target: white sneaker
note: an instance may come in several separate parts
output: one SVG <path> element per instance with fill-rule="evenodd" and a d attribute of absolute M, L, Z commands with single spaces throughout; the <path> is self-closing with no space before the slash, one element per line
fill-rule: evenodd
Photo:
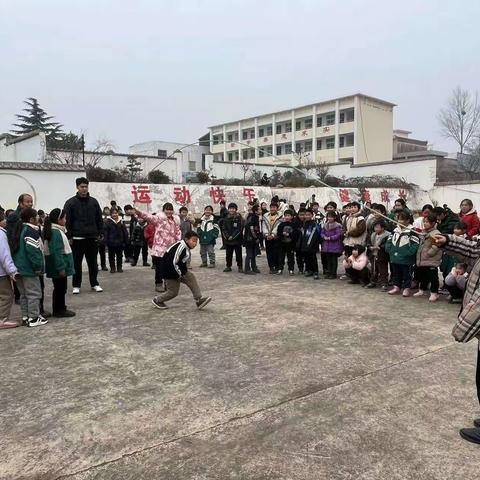
<path fill-rule="evenodd" d="M 422 290 L 417 290 L 419 291 L 414 294 L 413 293 L 413 297 L 420 297 L 425 296 L 425 292 Z"/>
<path fill-rule="evenodd" d="M 49 321 L 41 316 L 40 316 L 36 319 L 28 318 L 27 323 L 27 327 L 35 327 L 45 325 Z"/>
<path fill-rule="evenodd" d="M 98 293 L 103 292 L 103 290 L 99 285 L 95 285 L 97 286 L 92 287 L 92 290 Z"/>
<path fill-rule="evenodd" d="M 78 287 L 74 287 L 72 290 L 72 294 L 80 294 L 80 288 Z"/>
<path fill-rule="evenodd" d="M 403 291 L 403 297 L 410 297 L 411 295 L 411 290 L 409 288 L 405 288 Z"/>
<path fill-rule="evenodd" d="M 400 292 L 400 288 L 398 286 L 395 286 L 390 290 L 388 292 L 389 295 L 394 295 Z"/>
<path fill-rule="evenodd" d="M 429 298 L 429 302 L 435 302 L 439 299 L 439 295 L 435 293 L 431 293 L 430 297 Z"/>

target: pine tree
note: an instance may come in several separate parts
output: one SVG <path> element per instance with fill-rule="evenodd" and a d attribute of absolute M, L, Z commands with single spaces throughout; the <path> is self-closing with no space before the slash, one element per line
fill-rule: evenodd
<path fill-rule="evenodd" d="M 128 160 L 126 166 L 126 170 L 129 172 L 130 176 L 130 180 L 133 182 L 135 178 L 140 171 L 142 171 L 141 162 L 137 160 L 135 156 L 131 155 L 132 156 L 128 156 Z"/>
<path fill-rule="evenodd" d="M 37 130 L 45 133 L 47 140 L 54 140 L 60 138 L 62 135 L 62 125 L 56 122 L 52 122 L 53 116 L 48 116 L 47 114 L 40 106 L 37 99 L 33 98 L 29 98 L 23 102 L 28 106 L 22 110 L 27 114 L 18 114 L 16 115 L 18 123 L 14 124 L 15 130 L 11 130 L 13 134 L 21 135 L 29 133 Z"/>

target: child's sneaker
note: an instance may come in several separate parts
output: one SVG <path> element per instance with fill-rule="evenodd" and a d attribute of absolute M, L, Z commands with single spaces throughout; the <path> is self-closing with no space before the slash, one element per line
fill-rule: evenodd
<path fill-rule="evenodd" d="M 280 269 L 276 272 L 277 274 L 278 275 L 283 275 L 283 271 L 284 270 Z"/>
<path fill-rule="evenodd" d="M 222 271 L 226 273 L 228 272 L 232 272 L 232 271 L 231 267 L 227 267 Z"/>
<path fill-rule="evenodd" d="M 200 266 L 200 268 L 207 268 L 208 267 L 207 263 L 202 263 Z"/>
<path fill-rule="evenodd" d="M 313 275 L 313 279 L 315 280 L 319 280 L 319 275 L 320 274 L 316 273 Z"/>
<path fill-rule="evenodd" d="M 151 265 L 147 262 L 143 262 L 143 267 L 148 267 Z"/>
<path fill-rule="evenodd" d="M 244 271 L 242 267 L 238 267 L 238 273 L 244 273 Z"/>
<path fill-rule="evenodd" d="M 44 325 L 49 322 L 48 321 L 48 320 L 40 316 L 35 319 L 29 318 L 27 320 L 27 327 L 35 327 Z"/>
<path fill-rule="evenodd" d="M 402 293 L 403 297 L 409 297 L 411 296 L 411 292 L 410 288 L 405 288 Z"/>
<path fill-rule="evenodd" d="M 252 271 L 257 274 L 261 274 L 261 271 L 257 268 L 256 268 Z"/>
<path fill-rule="evenodd" d="M 39 315 L 37 319 L 40 323 L 42 325 L 44 325 L 48 323 L 48 320 L 41 315 Z"/>
<path fill-rule="evenodd" d="M 289 273 L 291 276 L 295 275 L 295 272 L 292 270 L 290 270 Z"/>
<path fill-rule="evenodd" d="M 399 293 L 400 292 L 400 288 L 397 286 L 395 286 L 390 290 L 388 292 L 389 295 L 394 295 Z"/>
<path fill-rule="evenodd" d="M 422 290 L 417 290 L 419 291 L 414 294 L 413 293 L 413 297 L 421 297 L 426 295 L 424 291 Z"/>
<path fill-rule="evenodd" d="M 350 278 L 346 275 L 341 275 L 339 279 L 342 280 L 347 280 Z"/>
<path fill-rule="evenodd" d="M 101 288 L 99 285 L 95 285 L 97 286 L 92 287 L 92 291 L 95 291 L 97 293 L 103 292 L 102 286 Z"/>
<path fill-rule="evenodd" d="M 376 288 L 376 284 L 372 282 L 368 283 L 366 286 L 365 284 L 365 288 L 371 289 Z"/>
<path fill-rule="evenodd" d="M 28 326 L 28 317 L 24 316 L 22 318 L 22 325 L 24 326 Z"/>
<path fill-rule="evenodd" d="M 166 304 L 163 302 L 157 300 L 157 297 L 155 297 L 152 299 L 152 303 L 156 308 L 161 309 L 166 309 L 168 308 Z"/>
<path fill-rule="evenodd" d="M 439 294 L 435 293 L 431 293 L 429 298 L 429 302 L 436 302 L 439 298 Z"/>
<path fill-rule="evenodd" d="M 215 263 L 212 263 L 208 265 L 208 268 L 215 268 L 216 264 L 215 266 Z"/>
<path fill-rule="evenodd" d="M 383 285 L 382 284 L 381 291 L 384 292 L 388 292 L 389 288 L 387 284 Z"/>
<path fill-rule="evenodd" d="M 73 287 L 72 292 L 73 295 L 80 294 L 80 288 L 78 287 Z"/>
<path fill-rule="evenodd" d="M 197 308 L 200 310 L 204 308 L 212 299 L 211 297 L 202 297 L 196 301 Z"/>

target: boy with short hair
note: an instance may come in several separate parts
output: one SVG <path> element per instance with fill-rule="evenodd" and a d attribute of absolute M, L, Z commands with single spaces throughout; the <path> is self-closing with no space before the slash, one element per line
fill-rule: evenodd
<path fill-rule="evenodd" d="M 305 264 L 305 276 L 308 277 L 313 276 L 314 280 L 319 280 L 317 254 L 320 242 L 320 230 L 313 218 L 314 215 L 312 209 L 306 209 L 305 216 L 305 221 L 300 231 L 298 243 L 299 243 L 299 248 L 303 255 Z"/>
<path fill-rule="evenodd" d="M 151 265 L 148 263 L 148 246 L 147 241 L 145 237 L 145 230 L 147 226 L 145 219 L 139 218 L 133 230 L 131 238 L 131 242 L 133 249 L 133 260 L 131 263 L 132 267 L 136 266 L 139 260 L 140 252 L 142 253 L 143 266 L 147 267 Z"/>
<path fill-rule="evenodd" d="M 223 219 L 221 229 L 226 249 L 226 267 L 223 272 L 231 272 L 232 270 L 233 253 L 235 252 L 236 260 L 239 273 L 243 273 L 242 247 L 243 239 L 243 220 L 241 216 L 238 212 L 238 208 L 237 204 L 232 202 L 228 206 L 228 215 Z"/>
<path fill-rule="evenodd" d="M 188 216 L 188 208 L 184 206 L 183 206 L 179 208 L 180 228 L 182 236 L 182 239 L 184 239 L 187 232 L 191 231 L 193 230 L 192 223 L 191 219 Z"/>
<path fill-rule="evenodd" d="M 165 302 L 175 298 L 178 294 L 181 283 L 185 283 L 191 291 L 198 309 L 202 309 L 211 301 L 211 297 L 203 297 L 194 274 L 188 270 L 187 264 L 191 256 L 190 251 L 197 246 L 198 236 L 194 231 L 190 231 L 185 234 L 185 238 L 177 242 L 168 248 L 163 257 L 162 264 L 162 276 L 165 281 L 165 292 L 153 298 L 152 302 L 155 307 L 159 309 L 167 309 Z"/>
<path fill-rule="evenodd" d="M 295 248 L 297 267 L 300 275 L 304 273 L 304 268 L 305 264 L 303 252 L 301 251 L 301 247 L 297 239 L 297 243 Z M 296 217 L 294 220 L 294 224 L 297 231 L 300 235 L 300 230 L 303 226 L 305 219 L 306 207 L 300 207 Z"/>
<path fill-rule="evenodd" d="M 278 228 L 283 219 L 283 218 L 278 211 L 278 204 L 272 202 L 270 205 L 270 212 L 265 214 L 262 218 L 261 227 L 262 234 L 265 240 L 265 247 L 270 274 L 276 274 L 278 271 L 278 266 L 280 258 L 280 244 L 278 236 Z"/>
<path fill-rule="evenodd" d="M 204 214 L 201 219 L 201 223 L 196 230 L 199 237 L 200 245 L 200 253 L 202 261 L 200 267 L 205 268 L 205 267 L 214 268 L 215 266 L 215 248 L 216 240 L 220 233 L 220 229 L 214 218 L 212 206 L 209 205 L 204 208 Z M 208 260 L 211 263 L 208 265 Z"/>
<path fill-rule="evenodd" d="M 280 244 L 280 250 L 278 275 L 282 275 L 285 264 L 285 257 L 287 257 L 287 264 L 290 275 L 294 275 L 295 253 L 295 249 L 298 237 L 298 232 L 293 222 L 293 212 L 289 209 L 285 210 L 283 220 L 278 227 L 277 232 Z"/>
<path fill-rule="evenodd" d="M 467 269 L 468 267 L 466 263 L 457 263 L 452 269 L 452 270 L 447 276 L 445 280 L 445 284 L 448 291 L 449 291 L 449 295 L 448 299 L 449 303 L 462 303 L 465 292 L 466 282 L 467 284 L 468 276 Z"/>

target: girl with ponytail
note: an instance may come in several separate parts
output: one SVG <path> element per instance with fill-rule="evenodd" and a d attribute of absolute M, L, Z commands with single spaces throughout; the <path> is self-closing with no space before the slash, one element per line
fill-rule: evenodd
<path fill-rule="evenodd" d="M 53 284 L 52 303 L 52 313 L 54 317 L 64 318 L 75 316 L 75 312 L 68 310 L 65 304 L 65 298 L 67 291 L 67 277 L 74 275 L 74 268 L 72 251 L 68 240 L 65 233 L 66 213 L 62 210 L 55 208 L 50 212 L 49 216 L 45 219 L 43 231 L 46 268 L 47 277 L 52 279 Z"/>

